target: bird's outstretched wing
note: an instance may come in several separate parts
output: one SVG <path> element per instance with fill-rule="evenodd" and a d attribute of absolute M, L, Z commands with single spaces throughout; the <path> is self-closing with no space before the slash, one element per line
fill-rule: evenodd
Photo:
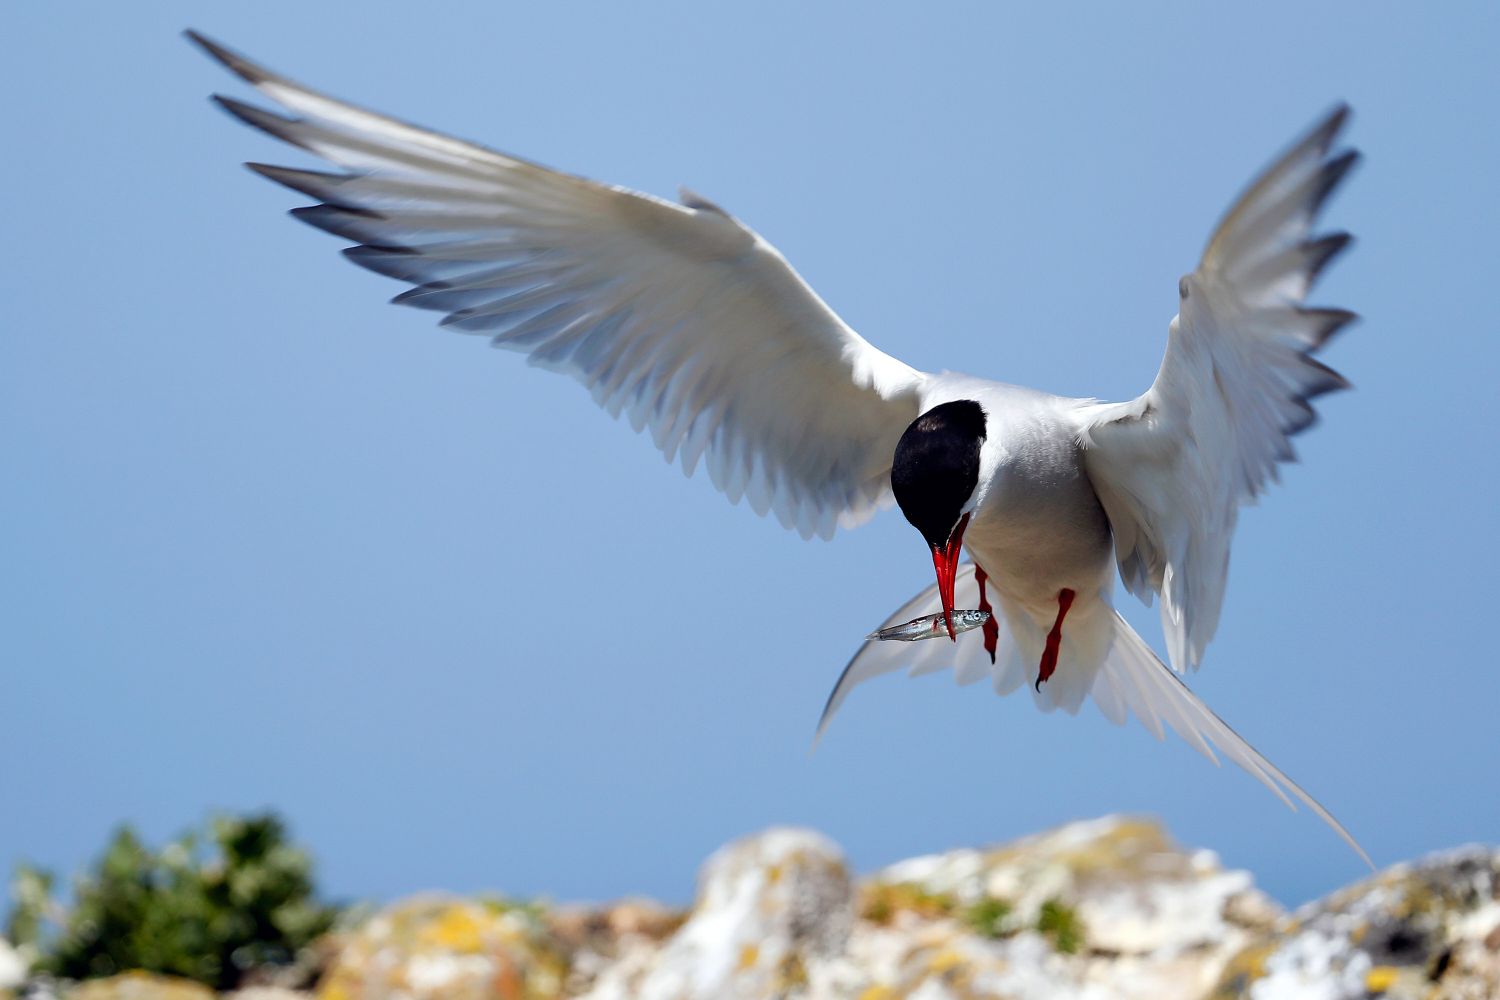
<path fill-rule="evenodd" d="M 1311 356 L 1355 316 L 1346 310 L 1306 307 L 1303 302 L 1321 271 L 1351 240 L 1345 233 L 1316 236 L 1312 230 L 1325 200 L 1357 160 L 1356 152 L 1332 150 L 1349 110 L 1341 105 L 1271 166 L 1250 187 L 1218 225 L 1196 270 L 1181 280 L 1179 314 L 1171 321 L 1165 357 L 1152 388 L 1130 403 L 1089 405 L 1079 410 L 1086 468 L 1111 522 L 1121 574 L 1129 590 L 1148 603 L 1157 592 L 1172 665 L 1178 671 L 1198 665 L 1218 623 L 1227 574 L 1230 544 L 1239 506 L 1255 499 L 1277 475 L 1276 464 L 1296 458 L 1289 438 L 1315 422 L 1311 399 L 1349 385 L 1344 378 Z"/>
<path fill-rule="evenodd" d="M 236 118 L 343 168 L 335 174 L 251 163 L 254 171 L 322 202 L 292 213 L 305 222 L 361 244 L 343 251 L 354 263 L 413 285 L 393 301 L 443 313 L 442 326 L 487 335 L 495 345 L 527 353 L 532 364 L 572 374 L 612 415 L 627 411 L 637 431 L 648 426 L 657 445 L 690 474 L 702 458 L 718 488 L 810 536 L 857 524 L 889 500 L 889 468 L 897 439 L 917 413 L 919 373 L 873 347 L 839 319 L 771 245 L 722 210 L 689 194 L 681 205 L 565 174 L 343 103 L 277 75 L 190 31 L 188 36 L 221 63 L 292 114 L 286 117 L 221 95 L 214 99 Z"/>

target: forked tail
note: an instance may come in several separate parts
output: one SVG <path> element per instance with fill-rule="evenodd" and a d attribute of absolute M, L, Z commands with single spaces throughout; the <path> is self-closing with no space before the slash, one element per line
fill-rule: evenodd
<path fill-rule="evenodd" d="M 1166 666 L 1118 613 L 1100 601 L 1064 630 L 1063 645 L 1068 658 L 1038 692 L 1031 691 L 1042 649 L 1042 630 L 1016 631 L 1028 625 L 1021 617 L 997 614 L 997 657 L 992 661 L 978 632 L 958 636 L 957 646 L 943 639 L 920 642 L 866 642 L 849 662 L 829 696 L 817 729 L 819 738 L 854 686 L 884 674 L 905 669 L 912 677 L 951 669 L 960 685 L 989 679 L 1000 696 L 1025 689 L 1043 711 L 1058 707 L 1073 713 L 1089 695 L 1109 719 L 1122 725 L 1132 713 L 1161 740 L 1168 727 L 1217 764 L 1214 748 L 1255 777 L 1295 810 L 1291 795 L 1303 802 L 1326 823 L 1373 869 L 1369 856 L 1342 825 L 1312 797 L 1226 725 Z M 941 610 L 936 585 L 931 585 L 892 614 L 884 624 L 891 625 Z M 978 607 L 979 595 L 973 564 L 965 564 L 958 573 L 955 598 L 960 608 Z"/>
<path fill-rule="evenodd" d="M 1373 871 L 1375 866 L 1360 844 L 1328 810 L 1256 750 L 1204 704 L 1115 611 L 1115 639 L 1090 693 L 1105 715 L 1117 723 L 1123 723 L 1127 712 L 1132 713 L 1160 739 L 1164 737 L 1163 723 L 1218 765 L 1215 749 L 1263 783 L 1294 811 L 1297 807 L 1287 793 L 1302 801 L 1346 842 Z"/>

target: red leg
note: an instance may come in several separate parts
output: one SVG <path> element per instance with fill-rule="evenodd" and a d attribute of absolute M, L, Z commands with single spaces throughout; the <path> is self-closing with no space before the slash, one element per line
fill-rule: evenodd
<path fill-rule="evenodd" d="M 986 621 L 982 627 L 985 649 L 989 653 L 992 664 L 995 663 L 998 640 L 998 624 L 993 615 L 993 609 L 986 596 L 986 588 L 987 574 L 976 562 L 976 579 L 979 589 L 979 603 L 978 610 L 991 613 L 991 618 Z"/>
<path fill-rule="evenodd" d="M 1052 628 L 1048 634 L 1035 687 L 1038 692 L 1042 683 L 1048 680 L 1056 668 L 1060 646 L 1062 625 L 1076 595 L 1072 589 L 1064 588 L 1058 594 L 1059 610 Z"/>

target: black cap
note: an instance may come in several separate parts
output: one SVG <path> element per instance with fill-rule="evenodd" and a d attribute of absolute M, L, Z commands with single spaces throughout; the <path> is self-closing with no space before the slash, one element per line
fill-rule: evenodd
<path fill-rule="evenodd" d="M 978 483 L 981 444 L 986 436 L 986 417 L 978 401 L 960 400 L 939 405 L 918 417 L 904 432 L 896 447 L 892 471 L 892 486 L 895 497 L 905 517 L 935 549 L 945 545 Z"/>

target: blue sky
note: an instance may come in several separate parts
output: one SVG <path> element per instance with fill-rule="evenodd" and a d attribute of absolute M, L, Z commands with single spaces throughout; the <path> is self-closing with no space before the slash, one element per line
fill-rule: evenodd
<path fill-rule="evenodd" d="M 1055 716 L 939 678 L 889 678 L 858 689 L 814 756 L 807 749 L 822 700 L 861 636 L 932 577 L 920 536 L 894 513 L 830 543 L 805 543 L 665 465 L 646 439 L 601 415 L 577 386 L 383 302 L 401 287 L 339 260 L 339 242 L 282 214 L 304 201 L 243 171 L 240 161 L 307 162 L 211 109 L 209 92 L 248 93 L 177 35 L 190 25 L 331 93 L 566 169 L 664 195 L 685 183 L 754 225 L 866 338 L 922 369 L 960 369 L 1067 394 L 1130 398 L 1155 375 L 1177 291 L 1218 215 L 1266 159 L 1340 98 L 1357 112 L 1348 137 L 1367 157 L 1327 217 L 1359 238 L 1316 296 L 1364 315 L 1325 355 L 1358 389 L 1329 399 L 1281 488 L 1240 520 L 1224 619 L 1194 687 L 1231 724 L 1331 808 L 1382 864 L 1465 841 L 1500 839 L 1493 628 L 1500 463 L 1491 418 L 1500 350 L 1495 321 L 1500 13 L 1489 4 L 1033 5 L 643 5 L 399 4 L 95 5 L 86 16 L 21 4 L 0 33 L 5 325 L 0 332 L 0 798 L 0 861 L 79 867 L 120 820 L 163 838 L 215 809 L 279 808 L 314 852 L 331 895 L 382 899 L 433 887 L 584 899 L 639 893 L 686 900 L 700 859 L 727 839 L 775 823 L 811 824 L 839 840 L 862 871 L 916 853 L 988 843 L 1107 811 L 1159 814 L 1184 843 L 1212 847 L 1287 903 L 1314 897 L 1362 873 L 1357 858 L 1312 816 L 1288 812 L 1249 777 L 1097 715 Z M 1160 648 L 1155 616 L 1121 592 L 1125 613 Z"/>

